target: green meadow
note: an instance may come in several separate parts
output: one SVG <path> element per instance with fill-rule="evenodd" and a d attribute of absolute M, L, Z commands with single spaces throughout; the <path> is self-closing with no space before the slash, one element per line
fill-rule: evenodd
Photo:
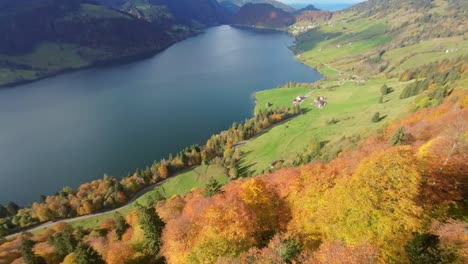
<path fill-rule="evenodd" d="M 358 84 L 354 82 L 347 82 L 341 85 L 336 81 L 322 81 L 320 89 L 300 88 L 278 88 L 257 93 L 257 108 L 263 108 L 268 100 L 277 106 L 292 106 L 291 101 L 298 95 L 310 95 L 302 104 L 303 114 L 282 124 L 275 127 L 261 136 L 240 147 L 243 153 L 241 167 L 247 167 L 254 175 L 269 169 L 269 164 L 276 160 L 283 160 L 290 163 L 311 144 L 317 141 L 333 143 L 344 137 L 349 137 L 358 135 L 365 136 L 375 132 L 386 123 L 399 117 L 409 110 L 407 105 L 412 102 L 412 98 L 402 100 L 398 97 L 406 84 L 395 79 L 371 79 L 362 84 Z M 379 103 L 380 87 L 385 84 L 392 88 L 393 92 L 384 96 L 383 103 Z M 324 108 L 320 109 L 313 105 L 313 100 L 320 95 L 327 98 L 327 104 Z M 371 121 L 372 117 L 378 111 L 383 119 L 376 124 Z"/>
<path fill-rule="evenodd" d="M 135 204 L 138 203 L 145 206 L 153 204 L 161 197 L 167 198 L 188 193 L 195 188 L 203 188 L 210 178 L 214 178 L 224 185 L 229 179 L 224 169 L 221 165 L 217 165 L 202 165 L 170 178 L 160 185 L 147 192 L 131 204 L 121 209 L 100 215 L 92 216 L 88 218 L 78 220 L 70 223 L 73 226 L 81 226 L 85 228 L 94 228 L 98 226 L 106 219 L 115 217 L 116 214 L 126 215 L 135 209 Z"/>
<path fill-rule="evenodd" d="M 8 67 L 0 67 L 0 85 L 18 81 L 24 81 L 33 80 L 41 77 L 42 76 L 46 76 L 65 69 L 77 69 L 89 65 L 93 58 L 96 58 L 102 56 L 106 56 L 105 52 L 95 50 L 88 48 L 76 47 L 78 46 L 63 43 L 61 44 L 46 42 L 37 46 L 34 51 L 24 55 L 14 56 L 0 55 L 0 61 L 7 61 L 19 65 L 27 65 L 31 67 L 28 69 Z M 84 58 L 90 58 L 89 61 Z"/>

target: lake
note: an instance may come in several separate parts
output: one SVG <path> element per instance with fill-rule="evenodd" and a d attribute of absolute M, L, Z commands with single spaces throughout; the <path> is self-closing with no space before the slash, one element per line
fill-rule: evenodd
<path fill-rule="evenodd" d="M 0 204 L 10 200 L 24 205 L 40 199 L 40 195 L 52 194 L 67 186 L 76 187 L 82 183 L 101 178 L 106 174 L 120 178 L 135 170 L 196 143 L 202 144 L 213 134 L 229 128 L 232 123 L 245 120 L 253 115 L 254 95 L 256 91 L 272 88 L 290 81 L 303 82 L 313 82 L 322 77 L 316 71 L 296 61 L 288 47 L 293 44 L 293 38 L 282 32 L 220 26 L 208 29 L 204 33 L 180 42 L 151 58 L 128 64 L 103 68 L 93 68 L 62 75 L 17 87 L 0 89 Z"/>

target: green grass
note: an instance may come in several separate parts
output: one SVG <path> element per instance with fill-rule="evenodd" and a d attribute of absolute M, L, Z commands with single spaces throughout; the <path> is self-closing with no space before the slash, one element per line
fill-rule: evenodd
<path fill-rule="evenodd" d="M 203 188 L 209 179 L 212 177 L 219 181 L 220 183 L 224 184 L 229 181 L 229 177 L 226 175 L 224 167 L 220 165 L 202 165 L 188 171 L 170 178 L 161 185 L 146 193 L 140 197 L 133 203 L 131 205 L 119 210 L 101 215 L 95 216 L 85 219 L 75 221 L 69 224 L 73 226 L 81 226 L 85 228 L 94 228 L 100 225 L 105 219 L 112 218 L 118 213 L 125 216 L 135 209 L 135 202 L 145 206 L 152 204 L 157 201 L 160 194 L 165 198 L 169 198 L 176 195 L 180 195 L 188 193 L 195 188 Z"/>
<path fill-rule="evenodd" d="M 347 58 L 351 58 L 373 50 L 391 41 L 394 36 L 385 33 L 389 30 L 388 25 L 382 21 L 376 20 L 361 19 L 350 22 L 345 22 L 345 20 L 333 20 L 316 30 L 307 33 L 300 37 L 294 49 L 296 53 L 300 53 L 297 58 L 311 67 L 316 67 L 321 73 L 330 77 L 337 78 L 337 70 L 327 67 L 323 67 L 323 65 L 331 64 L 340 70 L 339 65 L 335 65 L 337 61 Z"/>
<path fill-rule="evenodd" d="M 256 93 L 256 103 L 255 110 L 256 114 L 260 109 L 265 109 L 267 103 L 270 103 L 272 108 L 284 106 L 288 107 L 292 106 L 291 101 L 298 96 L 304 96 L 308 94 L 311 90 L 310 88 L 298 87 L 292 88 L 281 88 L 270 90 L 261 91 Z"/>
<path fill-rule="evenodd" d="M 240 148 L 243 154 L 240 167 L 248 168 L 252 173 L 256 174 L 268 169 L 268 165 L 272 162 L 279 159 L 291 162 L 312 143 L 317 140 L 334 142 L 345 136 L 351 136 L 360 134 L 369 135 L 390 120 L 398 118 L 409 109 L 405 106 L 414 99 L 399 100 L 399 94 L 406 84 L 393 79 L 388 80 L 380 79 L 370 79 L 364 86 L 353 82 L 348 82 L 338 87 L 336 81 L 325 81 L 321 83 L 324 88 L 312 91 L 309 98 L 302 104 L 302 108 L 306 113 L 275 127 L 263 135 L 249 142 Z M 285 88 L 283 88 L 260 92 L 262 100 L 257 101 L 262 104 L 256 107 L 262 107 L 264 101 L 270 97 L 284 105 L 291 105 L 291 95 L 281 90 Z M 324 96 L 328 98 L 328 105 L 321 110 L 311 104 L 316 96 Z M 380 88 L 384 83 L 395 90 L 384 97 L 384 103 L 378 103 L 380 95 Z M 371 118 L 376 111 L 386 118 L 378 123 L 372 123 Z M 336 124 L 327 124 L 327 121 L 333 119 L 339 120 Z M 302 88 L 304 93 L 306 88 Z"/>
<path fill-rule="evenodd" d="M 148 205 L 154 202 L 156 197 L 158 197 L 158 193 L 162 195 L 166 198 L 169 198 L 173 196 L 178 195 L 189 193 L 192 189 L 196 188 L 200 188 L 204 187 L 208 180 L 212 177 L 219 181 L 219 182 L 223 184 L 228 182 L 229 178 L 226 174 L 224 167 L 220 165 L 202 165 L 197 167 L 175 177 L 169 179 L 162 185 L 155 188 L 154 190 L 147 193 L 138 199 L 137 198 L 137 202 L 143 205 Z"/>
<path fill-rule="evenodd" d="M 88 48 L 81 48 L 74 45 L 53 43 L 49 42 L 43 42 L 30 53 L 18 56 L 14 56 L 0 55 L 0 61 L 8 61 L 16 64 L 29 66 L 33 68 L 28 70 L 5 68 L 0 68 L 0 85 L 22 80 L 31 80 L 65 69 L 77 69 L 89 65 L 92 60 L 100 56 L 106 56 L 106 53 L 101 51 L 95 50 Z M 85 58 L 90 58 L 90 60 L 86 60 Z"/>
<path fill-rule="evenodd" d="M 468 53 L 468 41 L 463 39 L 463 37 L 451 37 L 449 38 L 440 38 L 424 41 L 414 45 L 390 50 L 384 54 L 383 59 L 389 61 L 394 66 L 396 71 L 401 72 L 405 70 L 418 67 L 432 62 L 455 58 Z M 445 50 L 449 50 L 448 54 Z"/>

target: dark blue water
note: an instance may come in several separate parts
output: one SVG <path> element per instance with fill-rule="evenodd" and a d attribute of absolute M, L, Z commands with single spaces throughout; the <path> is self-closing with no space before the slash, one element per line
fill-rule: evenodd
<path fill-rule="evenodd" d="M 227 128 L 235 121 L 241 121 L 253 115 L 253 95 L 255 91 L 271 88 L 289 81 L 312 82 L 320 77 L 316 71 L 297 62 L 288 48 L 292 43 L 292 38 L 283 33 L 221 26 L 209 29 L 205 33 L 179 43 L 152 58 L 130 64 L 106 68 L 95 68 L 62 75 L 30 84 L 6 89 L 0 89 L 0 203 L 11 200 L 23 204 L 38 200 L 41 194 L 52 194 L 66 186 L 75 187 L 82 183 L 100 178 L 105 174 L 121 177 L 137 168 L 143 168 L 153 162 L 194 143 L 204 143 L 211 135 Z"/>

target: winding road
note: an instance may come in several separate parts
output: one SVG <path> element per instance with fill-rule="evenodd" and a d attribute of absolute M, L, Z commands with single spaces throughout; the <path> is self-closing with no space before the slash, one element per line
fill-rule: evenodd
<path fill-rule="evenodd" d="M 43 223 L 37 226 L 31 227 L 20 231 L 13 234 L 8 235 L 3 238 L 10 239 L 15 237 L 23 233 L 27 232 L 31 232 L 50 227 L 57 223 L 61 222 L 68 223 L 72 223 L 81 220 L 116 212 L 121 210 L 131 205 L 135 201 L 142 196 L 156 187 L 163 184 L 168 180 L 176 176 L 184 173 L 198 166 L 192 166 L 158 183 L 150 185 L 142 189 L 133 196 L 133 198 L 128 201 L 120 207 L 91 214 L 70 218 L 53 220 Z M 268 128 L 263 130 L 253 137 L 248 140 L 241 141 L 234 144 L 234 147 L 239 147 L 251 141 L 277 126 L 289 121 L 299 115 L 296 115 L 279 122 Z M 307 95 L 308 96 L 314 91 L 310 91 Z"/>
<path fill-rule="evenodd" d="M 190 167 L 158 183 L 150 185 L 142 189 L 133 196 L 133 198 L 128 201 L 120 207 L 91 214 L 70 218 L 53 220 L 43 223 L 37 226 L 28 228 L 26 229 L 4 237 L 6 239 L 10 239 L 23 233 L 27 232 L 31 232 L 50 227 L 59 222 L 69 223 L 94 217 L 116 212 L 121 210 L 131 205 L 135 201 L 142 196 L 156 187 L 163 184 L 163 183 L 172 178 L 189 170 L 195 167 Z"/>

